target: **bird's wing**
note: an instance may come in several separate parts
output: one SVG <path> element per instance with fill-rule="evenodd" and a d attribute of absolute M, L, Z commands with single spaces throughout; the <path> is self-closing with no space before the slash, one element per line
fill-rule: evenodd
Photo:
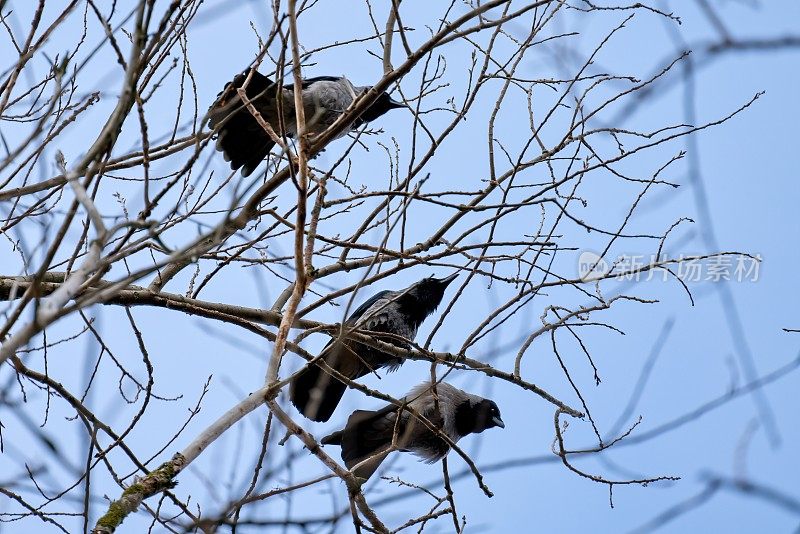
<path fill-rule="evenodd" d="M 330 366 L 346 377 L 353 379 L 358 378 L 373 370 L 365 367 L 351 343 L 338 339 L 331 339 L 320 353 L 324 361 Z"/>
<path fill-rule="evenodd" d="M 360 305 L 346 320 L 345 324 L 352 326 L 358 324 L 362 318 L 366 319 L 378 312 L 388 304 L 390 298 L 394 296 L 396 292 L 387 290 L 379 292 Z"/>
<path fill-rule="evenodd" d="M 356 410 L 350 417 L 344 429 L 327 442 L 334 443 L 340 442 L 342 447 L 342 457 L 348 469 L 353 469 L 356 465 L 361 464 L 354 472 L 357 476 L 368 478 L 375 471 L 386 456 L 391 445 L 395 443 L 398 450 L 411 452 L 428 462 L 433 462 L 443 457 L 450 450 L 446 443 L 433 432 L 421 421 L 406 410 L 403 410 L 398 421 L 398 407 L 390 404 L 377 411 Z M 436 428 L 442 425 L 441 415 L 436 410 L 428 409 L 422 413 Z"/>
<path fill-rule="evenodd" d="M 394 291 L 384 290 L 374 295 L 358 307 L 345 321 L 345 325 L 350 327 L 358 325 L 369 330 L 374 330 L 369 326 L 378 326 L 378 324 L 386 320 L 379 317 L 380 311 L 388 302 L 387 296 L 394 295 Z M 340 354 L 335 359 L 339 361 L 348 361 L 352 359 L 354 364 L 360 362 L 348 343 L 344 343 L 338 336 L 329 341 L 322 351 L 325 355 L 340 352 L 344 352 L 348 354 Z M 348 376 L 356 377 L 355 373 L 352 374 L 344 372 L 342 373 Z M 325 360 L 329 360 L 328 355 Z"/>
<path fill-rule="evenodd" d="M 401 311 L 396 301 L 399 292 L 391 291 L 383 291 L 365 303 L 357 310 L 358 316 L 354 313 L 348 321 L 347 325 L 377 333 L 383 332 L 394 335 L 390 337 L 383 337 L 376 333 L 375 338 L 400 346 L 407 345 L 393 336 L 401 336 L 408 339 L 413 339 L 416 334 L 416 330 Z M 396 358 L 385 354 L 381 358 L 381 366 L 389 364 L 393 371 L 402 362 Z M 364 311 L 360 312 L 363 307 Z"/>
<path fill-rule="evenodd" d="M 269 153 L 274 143 L 239 97 L 237 90 L 243 86 L 248 77 L 248 71 L 237 76 L 226 85 L 209 111 L 209 126 L 217 131 L 217 149 L 223 152 L 227 161 L 230 161 L 233 169 L 244 167 L 243 174 L 248 176 Z M 275 84 L 268 78 L 254 70 L 244 92 L 265 121 L 272 124 L 275 120 L 274 91 Z"/>
<path fill-rule="evenodd" d="M 401 424 L 404 434 L 404 438 L 401 444 L 403 449 L 413 453 L 429 464 L 445 456 L 449 450 L 449 446 L 445 440 L 441 438 L 438 432 L 431 430 L 427 424 L 407 410 L 401 417 Z M 444 429 L 445 423 L 441 410 L 448 410 L 449 405 L 440 398 L 437 406 L 431 393 L 427 397 L 411 401 L 410 405 L 416 409 L 418 413 L 430 422 L 435 429 Z"/>
<path fill-rule="evenodd" d="M 322 350 L 321 357 L 325 365 L 317 364 L 309 367 L 291 382 L 290 397 L 297 408 L 308 417 L 317 421 L 327 421 L 337 406 L 346 389 L 345 384 L 328 372 L 326 368 L 332 368 L 342 375 L 350 379 L 356 379 L 384 365 L 384 357 L 376 357 L 374 352 L 352 341 L 346 335 L 342 338 L 336 335 Z M 366 324 L 358 325 L 370 329 L 378 329 L 382 319 L 379 313 L 370 312 L 370 309 L 377 310 L 386 304 L 385 296 L 394 292 L 384 291 L 374 296 L 362 305 L 353 313 L 345 324 L 352 327 L 362 319 L 370 318 Z"/>
<path fill-rule="evenodd" d="M 341 77 L 331 76 L 320 76 L 314 77 L 306 78 L 302 80 L 302 88 L 305 89 L 311 86 L 314 82 L 327 81 L 336 82 L 342 79 Z"/>
<path fill-rule="evenodd" d="M 384 366 L 397 367 L 400 363 L 396 359 L 355 342 L 346 335 L 342 337 L 336 336 L 324 347 L 320 355 L 324 365 L 319 364 L 311 366 L 293 380 L 290 389 L 290 397 L 295 406 L 306 416 L 317 421 L 327 421 L 337 406 L 346 389 L 346 385 L 325 369 L 331 368 L 349 379 L 357 379 Z M 389 302 L 388 298 L 396 293 L 389 291 L 384 291 L 375 295 L 357 309 L 344 324 L 349 327 L 356 326 L 374 331 L 392 332 L 393 328 L 389 320 L 390 315 L 381 311 Z"/>
<path fill-rule="evenodd" d="M 211 128 L 214 128 L 232 114 L 238 110 L 244 110 L 244 105 L 238 95 L 237 90 L 243 86 L 249 75 L 249 71 L 244 71 L 243 73 L 236 75 L 232 81 L 227 83 L 223 89 L 217 96 L 209 111 L 209 124 Z M 245 93 L 250 100 L 263 98 L 269 89 L 275 86 L 274 82 L 267 77 L 256 71 L 253 71 L 250 80 L 245 89 Z"/>
<path fill-rule="evenodd" d="M 407 343 L 400 340 L 397 336 L 407 339 L 413 340 L 416 334 L 416 328 L 401 309 L 397 301 L 399 293 L 395 291 L 387 291 L 378 294 L 361 307 L 365 310 L 356 317 L 355 313 L 348 321 L 348 325 L 372 332 L 374 338 L 387 342 L 400 347 L 407 347 Z M 369 349 L 362 345 L 357 345 L 364 348 L 358 352 L 367 372 L 378 367 L 385 367 L 392 371 L 396 370 L 403 362 L 402 358 L 388 354 L 376 349 Z M 379 333 L 393 334 L 390 336 L 383 336 Z"/>

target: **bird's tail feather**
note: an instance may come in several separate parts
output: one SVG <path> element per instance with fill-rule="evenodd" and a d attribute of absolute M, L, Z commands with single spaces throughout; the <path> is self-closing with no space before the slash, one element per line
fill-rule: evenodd
<path fill-rule="evenodd" d="M 249 175 L 269 153 L 275 144 L 238 96 L 237 90 L 243 86 L 248 76 L 248 71 L 237 76 L 223 89 L 209 112 L 209 127 L 218 130 L 216 148 L 223 152 L 226 160 L 230 162 L 232 169 L 244 168 L 241 173 L 245 176 Z M 271 93 L 275 85 L 270 79 L 254 70 L 244 93 L 257 109 L 264 108 L 264 103 L 270 98 L 275 98 Z M 268 123 L 271 117 L 262 117 Z"/>
<path fill-rule="evenodd" d="M 340 401 L 346 389 L 346 385 L 326 372 L 318 364 L 308 367 L 291 382 L 290 389 L 290 400 L 301 413 L 310 419 L 322 422 L 329 420 Z"/>
<path fill-rule="evenodd" d="M 319 442 L 324 445 L 341 445 L 343 435 L 343 431 L 336 431 L 324 437 Z"/>
<path fill-rule="evenodd" d="M 396 431 L 395 424 L 396 416 L 390 415 L 398 409 L 395 405 L 389 405 L 382 409 L 377 411 L 356 410 L 349 418 L 345 429 L 339 438 L 342 446 L 342 457 L 347 467 L 358 477 L 368 479 L 378 468 L 388 454 Z"/>
<path fill-rule="evenodd" d="M 352 348 L 350 342 L 339 340 L 332 342 L 324 349 L 322 358 L 323 364 L 310 365 L 293 380 L 290 386 L 290 398 L 295 407 L 309 419 L 322 422 L 329 420 L 340 401 L 346 389 L 347 385 L 331 374 L 325 369 L 333 369 L 343 376 L 351 380 L 362 377 L 370 370 Z"/>

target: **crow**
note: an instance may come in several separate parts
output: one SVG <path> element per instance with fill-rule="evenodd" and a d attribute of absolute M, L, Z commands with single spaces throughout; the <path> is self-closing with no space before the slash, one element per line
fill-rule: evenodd
<path fill-rule="evenodd" d="M 320 443 L 341 445 L 344 464 L 359 478 L 368 479 L 392 450 L 412 452 L 428 463 L 432 463 L 446 456 L 451 447 L 439 434 L 444 434 L 454 443 L 468 434 L 481 432 L 492 427 L 506 427 L 495 402 L 463 391 L 443 381 L 432 386 L 430 382 L 425 382 L 412 389 L 404 399 L 406 405 L 429 421 L 437 431 L 432 430 L 425 422 L 410 411 L 391 404 L 377 411 L 358 410 L 351 414 L 344 429 L 333 433 L 323 438 Z M 434 389 L 438 400 L 438 404 L 434 395 Z"/>
<path fill-rule="evenodd" d="M 439 279 L 432 277 L 422 279 L 404 290 L 379 292 L 356 309 L 344 323 L 344 335 L 331 340 L 322 352 L 321 361 L 308 366 L 290 383 L 290 399 L 302 414 L 315 421 L 328 421 L 345 392 L 346 384 L 333 376 L 325 369 L 333 369 L 350 379 L 359 378 L 382 367 L 387 367 L 391 371 L 395 370 L 403 363 L 403 359 L 383 352 L 353 340 L 348 334 L 353 328 L 375 332 L 375 338 L 401 347 L 408 346 L 395 337 L 399 336 L 413 342 L 420 324 L 440 305 L 446 287 L 457 277 L 457 273 L 445 278 Z M 381 336 L 380 332 L 395 336 Z"/>
<path fill-rule="evenodd" d="M 238 95 L 237 89 L 244 87 L 247 98 L 265 121 L 280 136 L 283 131 L 290 138 L 297 134 L 293 83 L 284 84 L 280 91 L 282 98 L 278 99 L 278 84 L 255 70 L 249 70 L 235 77 L 219 94 L 209 110 L 209 127 L 217 131 L 216 149 L 221 151 L 233 170 L 242 168 L 242 176 L 249 176 L 268 154 L 275 143 Z M 302 80 L 302 93 L 307 133 L 320 134 L 345 111 L 357 97 L 369 90 L 370 86 L 354 86 L 346 77 L 320 76 Z M 378 118 L 389 110 L 407 106 L 394 100 L 385 91 L 345 130 L 337 137 L 342 137 L 350 131 Z"/>

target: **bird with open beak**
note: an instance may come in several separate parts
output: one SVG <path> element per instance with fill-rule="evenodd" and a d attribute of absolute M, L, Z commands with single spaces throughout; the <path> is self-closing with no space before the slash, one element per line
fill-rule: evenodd
<path fill-rule="evenodd" d="M 356 329 L 366 331 L 376 339 L 402 347 L 408 346 L 398 338 L 413 341 L 421 324 L 441 303 L 446 287 L 457 277 L 457 273 L 442 279 L 431 277 L 425 278 L 400 291 L 381 291 L 366 301 L 350 315 L 343 325 L 342 334 L 333 339 L 323 350 L 320 360 L 309 365 L 293 379 L 290 385 L 290 399 L 302 414 L 315 421 L 327 421 L 338 405 L 347 385 L 327 370 L 331 369 L 352 380 L 385 367 L 392 371 L 396 369 L 403 363 L 403 359 L 355 341 L 349 334 Z"/>

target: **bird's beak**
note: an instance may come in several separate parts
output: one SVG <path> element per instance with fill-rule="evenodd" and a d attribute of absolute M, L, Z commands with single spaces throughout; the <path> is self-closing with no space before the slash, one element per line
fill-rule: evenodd
<path fill-rule="evenodd" d="M 505 428 L 505 425 L 502 419 L 498 416 L 494 416 L 492 419 L 492 423 L 496 426 L 501 428 Z"/>
<path fill-rule="evenodd" d="M 390 96 L 388 105 L 389 109 L 398 108 L 406 108 L 408 107 L 405 103 L 394 100 Z"/>
<path fill-rule="evenodd" d="M 457 278 L 459 273 L 457 272 L 445 278 L 439 280 L 440 284 L 442 284 L 443 287 L 447 287 L 451 282 Z"/>

